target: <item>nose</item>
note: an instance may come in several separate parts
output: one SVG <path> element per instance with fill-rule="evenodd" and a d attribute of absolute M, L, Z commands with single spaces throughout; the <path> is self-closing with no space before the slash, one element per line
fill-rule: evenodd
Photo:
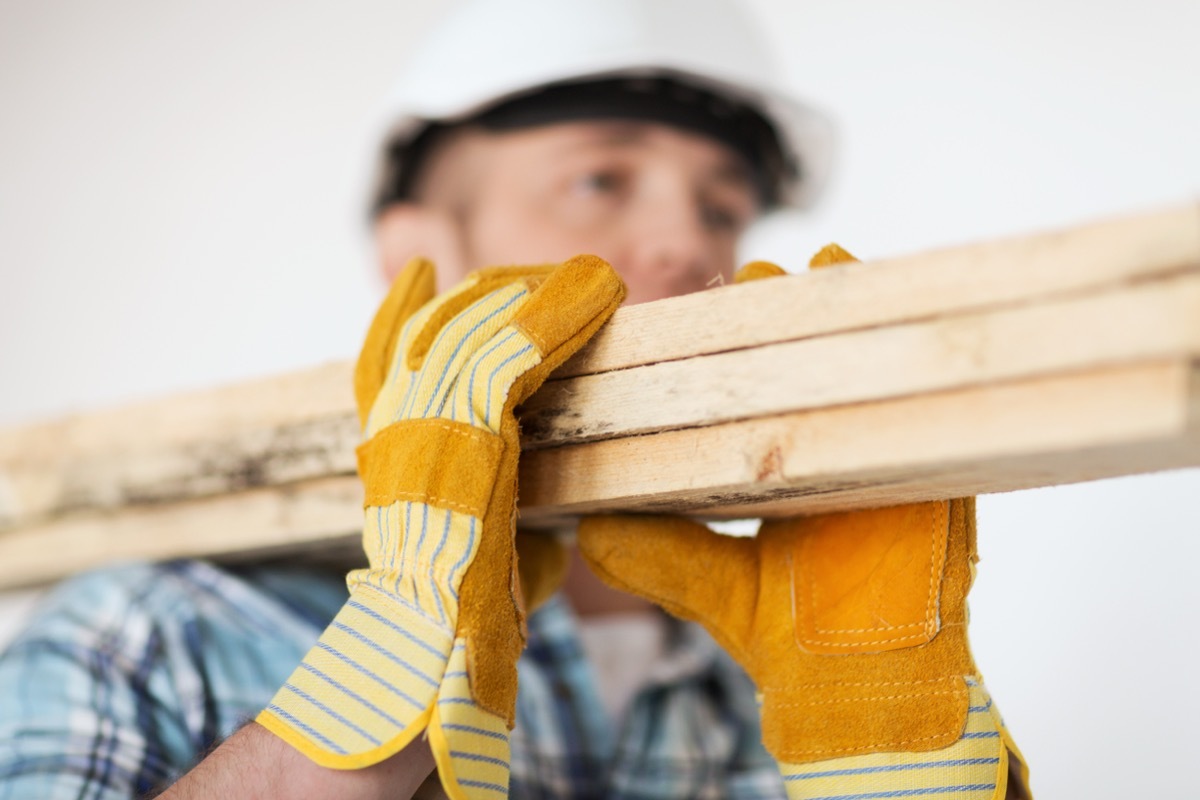
<path fill-rule="evenodd" d="M 704 223 L 702 205 L 687 192 L 675 191 L 630 214 L 625 244 L 615 265 L 628 285 L 628 305 L 701 290 L 716 278 L 719 271 L 717 247 Z"/>

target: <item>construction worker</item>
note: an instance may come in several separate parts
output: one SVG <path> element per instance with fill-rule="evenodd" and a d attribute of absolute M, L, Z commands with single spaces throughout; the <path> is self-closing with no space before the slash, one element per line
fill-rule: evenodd
<path fill-rule="evenodd" d="M 861 788 L 991 799 L 1024 791 L 1019 761 L 970 665 L 962 633 L 974 510 L 965 501 L 892 516 L 845 516 L 822 522 L 834 537 L 801 525 L 764 532 L 761 542 L 823 553 L 824 542 L 865 530 L 863 547 L 901 551 L 918 525 L 934 530 L 926 591 L 933 609 L 921 632 L 879 655 L 876 641 L 835 641 L 780 654 L 793 641 L 791 605 L 773 600 L 794 584 L 769 572 L 787 559 L 750 558 L 678 520 L 590 520 L 568 562 L 562 590 L 529 616 L 521 660 L 503 658 L 524 635 L 518 616 L 558 584 L 558 551 L 535 537 L 524 540 L 519 591 L 512 556 L 488 532 L 512 527 L 511 447 L 489 461 L 490 443 L 515 441 L 512 401 L 593 332 L 618 303 L 654 300 L 733 280 L 738 237 L 769 208 L 812 203 L 828 166 L 829 130 L 821 116 L 781 91 L 756 30 L 725 0 L 609 0 L 568 3 L 494 0 L 462 5 L 415 55 L 391 103 L 372 215 L 381 268 L 393 287 L 364 345 L 356 383 L 365 432 L 360 464 L 368 494 L 364 541 L 371 567 L 344 575 L 281 563 L 228 569 L 197 561 L 123 566 L 80 576 L 55 591 L 0 661 L 0 796 L 132 797 L 169 785 L 167 797 L 497 797 L 795 797 L 863 794 Z M 708 574 L 692 572 L 681 549 L 689 541 L 724 565 Z M 495 367 L 504 389 L 475 382 L 475 369 L 513 348 Z M 429 487 L 453 470 L 452 499 L 441 503 Z M 490 265 L 559 263 L 561 267 L 473 273 Z M 713 600 L 762 625 L 731 626 Z M 768 614 L 745 604 L 741 588 L 773 602 Z M 713 631 L 667 618 L 645 596 Z M 837 728 L 830 748 L 827 733 L 804 729 L 809 718 Z M 461 497 L 482 473 L 482 503 Z M 457 448 L 448 435 L 479 439 L 482 449 Z M 890 583 L 910 582 L 902 564 L 888 573 Z M 501 368 L 525 357 L 535 359 L 511 374 Z M 632 534 L 661 548 L 643 552 Z M 388 431 L 421 432 L 402 442 Z M 466 399 L 478 385 L 482 406 Z"/>

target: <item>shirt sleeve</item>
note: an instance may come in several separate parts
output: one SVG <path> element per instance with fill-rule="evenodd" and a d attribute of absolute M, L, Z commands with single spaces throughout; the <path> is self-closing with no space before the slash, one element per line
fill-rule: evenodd
<path fill-rule="evenodd" d="M 138 564 L 86 574 L 63 584 L 46 597 L 27 625 L 0 658 L 0 800 L 31 797 L 136 798 L 171 782 L 261 707 L 314 640 L 344 597 L 344 588 L 327 579 L 297 573 L 279 581 L 270 574 L 236 575 L 198 561 L 154 565 Z M 290 596 L 272 592 L 275 586 L 289 586 Z"/>

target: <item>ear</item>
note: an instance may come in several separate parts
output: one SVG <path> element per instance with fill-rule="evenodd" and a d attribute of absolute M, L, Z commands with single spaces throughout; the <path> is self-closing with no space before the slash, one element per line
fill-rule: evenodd
<path fill-rule="evenodd" d="M 375 222 L 375 236 L 378 261 L 382 277 L 390 285 L 399 272 L 413 257 L 420 256 L 428 259 L 436 265 L 438 278 L 439 291 L 457 283 L 466 275 L 466 265 L 463 253 L 462 235 L 460 225 L 447 213 L 411 203 L 395 204 L 382 212 Z"/>

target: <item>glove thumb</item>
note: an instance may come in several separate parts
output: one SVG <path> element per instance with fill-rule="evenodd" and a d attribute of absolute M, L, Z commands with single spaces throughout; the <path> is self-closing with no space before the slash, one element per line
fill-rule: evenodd
<path fill-rule="evenodd" d="M 433 263 L 423 258 L 414 258 L 399 272 L 371 324 L 355 367 L 354 385 L 360 428 L 365 428 L 369 413 L 392 365 L 401 327 L 422 306 L 434 297 L 436 281 L 435 269 Z"/>
<path fill-rule="evenodd" d="M 623 515 L 602 515 L 585 518 L 579 526 L 577 544 L 588 565 L 610 586 L 651 600 L 675 616 L 701 623 L 737 660 L 742 661 L 754 622 L 759 579 L 759 548 L 756 539 L 717 535 L 701 524 L 684 518 Z"/>

